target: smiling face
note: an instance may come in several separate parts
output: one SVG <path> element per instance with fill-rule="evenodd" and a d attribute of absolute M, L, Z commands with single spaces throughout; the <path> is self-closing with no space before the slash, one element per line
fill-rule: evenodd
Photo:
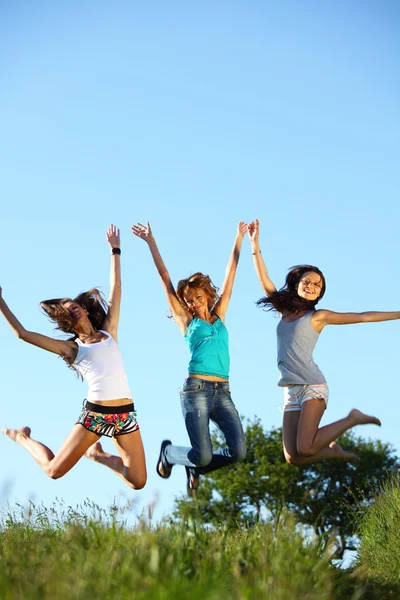
<path fill-rule="evenodd" d="M 191 313 L 198 317 L 205 314 L 208 310 L 208 298 L 206 292 L 201 288 L 193 288 L 187 287 L 184 292 L 183 297 L 186 304 Z"/>
<path fill-rule="evenodd" d="M 323 282 L 321 276 L 317 273 L 312 271 L 308 271 L 303 274 L 299 282 L 297 290 L 299 296 L 305 299 L 310 301 L 314 301 L 320 297 L 323 286 Z"/>
<path fill-rule="evenodd" d="M 64 303 L 64 307 L 68 310 L 73 319 L 75 324 L 83 318 L 87 318 L 88 312 L 79 304 L 73 301 L 68 301 Z"/>

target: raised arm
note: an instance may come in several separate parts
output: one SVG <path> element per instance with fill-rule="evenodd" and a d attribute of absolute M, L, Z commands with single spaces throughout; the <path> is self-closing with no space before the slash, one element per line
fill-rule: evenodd
<path fill-rule="evenodd" d="M 139 223 L 132 226 L 132 230 L 133 234 L 147 242 L 155 265 L 158 272 L 171 310 L 174 318 L 180 329 L 183 335 L 185 332 L 187 327 L 192 319 L 190 312 L 183 307 L 179 301 L 172 283 L 169 274 L 159 251 L 149 223 L 145 226 Z"/>
<path fill-rule="evenodd" d="M 6 303 L 2 295 L 2 289 L 0 286 L 0 311 L 16 336 L 26 342 L 61 356 L 71 362 L 74 360 L 77 350 L 76 344 L 72 341 L 59 340 L 33 332 L 26 330 L 12 312 Z"/>
<path fill-rule="evenodd" d="M 312 327 L 318 332 L 322 331 L 322 330 L 325 325 L 341 325 L 372 322 L 379 322 L 400 319 L 400 312 L 377 312 L 373 311 L 358 313 L 338 313 L 333 311 L 320 309 L 322 310 L 316 310 L 312 317 Z"/>
<path fill-rule="evenodd" d="M 215 307 L 215 311 L 222 320 L 224 320 L 231 296 L 241 250 L 243 240 L 248 226 L 243 222 L 239 222 L 233 248 L 226 268 L 225 277 L 221 289 L 220 297 Z"/>
<path fill-rule="evenodd" d="M 276 288 L 270 278 L 262 256 L 259 244 L 259 222 L 257 219 L 248 225 L 248 233 L 250 240 L 253 259 L 254 266 L 259 280 L 267 296 L 271 295 L 272 293 L 276 292 Z"/>
<path fill-rule="evenodd" d="M 104 330 L 111 334 L 116 341 L 117 339 L 119 318 L 120 314 L 121 295 L 122 291 L 121 280 L 121 269 L 120 230 L 111 224 L 106 234 L 106 238 L 111 250 L 110 285 L 110 290 L 109 294 L 107 315 L 102 326 Z"/>

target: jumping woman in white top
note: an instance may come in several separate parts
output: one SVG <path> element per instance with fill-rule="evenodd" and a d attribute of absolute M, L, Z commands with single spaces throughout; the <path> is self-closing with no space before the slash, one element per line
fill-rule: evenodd
<path fill-rule="evenodd" d="M 0 292 L 0 311 L 18 337 L 29 343 L 61 356 L 69 366 L 78 371 L 89 384 L 89 392 L 80 415 L 69 436 L 56 454 L 42 443 L 31 438 L 31 430 L 28 426 L 17 429 L 3 428 L 2 432 L 27 450 L 50 478 L 57 479 L 66 474 L 84 454 L 95 461 L 105 465 L 115 472 L 131 489 L 140 489 L 144 487 L 147 477 L 144 451 L 130 391 L 117 341 L 117 334 L 121 303 L 120 234 L 115 225 L 110 225 L 105 237 L 111 248 L 110 294 L 107 306 L 97 289 L 93 289 L 80 295 L 73 300 L 69 298 L 49 300 L 41 303 L 42 308 L 57 325 L 57 329 L 73 335 L 69 340 L 59 340 L 26 330 L 9 309 Z M 120 457 L 104 452 L 98 440 L 103 435 L 112 437 Z"/>
<path fill-rule="evenodd" d="M 309 265 L 302 265 L 292 268 L 286 278 L 285 286 L 278 291 L 270 278 L 261 254 L 259 243 L 259 222 L 257 220 L 248 225 L 248 229 L 255 269 L 266 296 L 260 299 L 257 304 L 278 312 L 282 316 L 277 328 L 278 344 L 278 367 L 281 373 L 281 378 L 278 384 L 284 388 L 283 442 L 285 458 L 290 464 L 301 465 L 327 459 L 341 459 L 354 462 L 359 458 L 353 453 L 344 451 L 335 440 L 346 431 L 356 425 L 365 424 L 381 424 L 378 418 L 367 415 L 356 409 L 351 410 L 347 417 L 320 428 L 319 424 L 328 403 L 328 389 L 325 378 L 313 359 L 312 353 L 322 329 L 327 325 L 340 325 L 400 319 L 400 312 L 383 312 L 339 313 L 328 310 L 316 310 L 315 306 L 325 293 L 325 279 L 319 268 Z"/>

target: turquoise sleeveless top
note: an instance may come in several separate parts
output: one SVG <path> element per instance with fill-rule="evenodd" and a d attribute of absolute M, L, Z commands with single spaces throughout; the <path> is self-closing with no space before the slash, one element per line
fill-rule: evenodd
<path fill-rule="evenodd" d="M 228 332 L 222 320 L 218 317 L 214 324 L 209 323 L 195 316 L 185 331 L 185 338 L 191 353 L 191 358 L 188 370 L 189 374 L 195 374 L 212 376 L 216 376 L 228 379 L 230 362 L 228 344 Z"/>

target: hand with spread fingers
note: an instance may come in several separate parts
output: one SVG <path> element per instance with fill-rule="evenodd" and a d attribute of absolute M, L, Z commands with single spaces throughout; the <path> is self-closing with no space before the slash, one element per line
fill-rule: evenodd
<path fill-rule="evenodd" d="M 142 239 L 148 243 L 154 239 L 153 236 L 150 224 L 148 221 L 147 226 L 137 223 L 138 224 L 132 226 L 132 233 L 138 237 Z"/>
<path fill-rule="evenodd" d="M 115 226 L 116 225 L 111 224 L 109 227 L 108 231 L 106 233 L 106 237 L 107 241 L 111 247 L 112 248 L 120 248 L 120 229 Z"/>

